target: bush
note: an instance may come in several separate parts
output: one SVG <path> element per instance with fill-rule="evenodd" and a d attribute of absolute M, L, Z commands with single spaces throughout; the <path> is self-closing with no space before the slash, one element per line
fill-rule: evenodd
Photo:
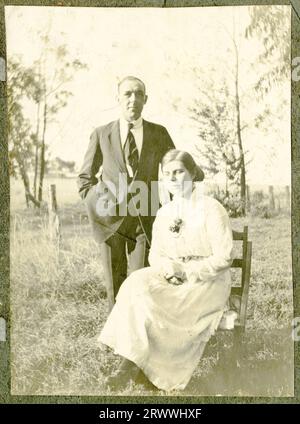
<path fill-rule="evenodd" d="M 239 196 L 239 193 L 236 192 L 232 193 L 227 192 L 224 190 L 217 190 L 219 191 L 213 193 L 214 198 L 218 200 L 225 208 L 228 212 L 229 216 L 234 218 L 243 216 L 242 209 L 242 203 Z"/>
<path fill-rule="evenodd" d="M 263 193 L 263 191 L 254 191 L 251 197 L 251 208 L 250 212 L 251 216 L 262 218 L 269 219 L 276 217 L 283 214 L 285 210 L 274 209 L 270 208 L 268 195 Z M 240 193 L 236 190 L 229 192 L 222 189 L 214 189 L 210 194 L 222 204 L 228 212 L 229 216 L 233 218 L 237 218 L 243 216 L 242 211 L 242 203 L 240 199 Z"/>

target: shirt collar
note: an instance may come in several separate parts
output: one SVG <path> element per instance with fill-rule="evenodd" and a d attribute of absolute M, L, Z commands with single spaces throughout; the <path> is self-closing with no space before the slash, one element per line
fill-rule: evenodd
<path fill-rule="evenodd" d="M 143 119 L 141 115 L 137 120 L 131 122 L 133 125 L 133 129 L 137 129 L 141 127 L 142 127 L 143 121 Z M 120 119 L 120 126 L 125 129 L 128 130 L 128 126 L 129 122 L 122 117 Z"/>

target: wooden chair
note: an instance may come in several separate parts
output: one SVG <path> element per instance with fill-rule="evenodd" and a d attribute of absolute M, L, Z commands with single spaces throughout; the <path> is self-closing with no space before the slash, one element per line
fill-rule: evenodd
<path fill-rule="evenodd" d="M 231 268 L 237 268 L 241 269 L 240 284 L 231 288 L 230 301 L 230 310 L 234 310 L 238 316 L 235 321 L 234 328 L 230 330 L 219 329 L 218 331 L 233 331 L 235 352 L 238 358 L 242 341 L 242 337 L 245 331 L 247 315 L 247 307 L 249 292 L 251 266 L 252 246 L 252 242 L 248 240 L 248 227 L 244 226 L 243 232 L 233 231 L 233 240 L 237 242 L 242 242 L 242 253 L 241 257 L 234 258 L 232 263 Z"/>

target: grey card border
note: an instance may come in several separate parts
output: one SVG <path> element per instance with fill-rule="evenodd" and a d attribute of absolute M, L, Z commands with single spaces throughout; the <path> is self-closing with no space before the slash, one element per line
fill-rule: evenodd
<path fill-rule="evenodd" d="M 4 7 L 8 5 L 41 6 L 96 7 L 177 7 L 221 6 L 278 5 L 290 5 L 292 10 L 292 51 L 291 58 L 300 57 L 300 0 L 267 0 L 263 1 L 255 0 L 250 1 L 236 0 L 192 0 L 188 1 L 180 0 L 129 0 L 125 1 L 117 0 L 59 0 L 55 1 L 29 0 L 20 0 L 10 1 L 0 0 L 0 157 L 0 317 L 4 318 L 7 324 L 7 332 L 6 341 L 0 341 L 0 403 L 16 403 L 41 404 L 45 403 L 64 404 L 95 404 L 136 403 L 166 404 L 179 403 L 183 404 L 222 403 L 300 403 L 300 342 L 294 343 L 295 355 L 295 396 L 287 398 L 257 397 L 168 397 L 158 396 L 154 397 L 90 396 L 11 396 L 10 391 L 10 338 L 9 275 L 9 211 L 10 201 L 7 140 L 6 109 L 6 97 L 5 68 L 1 67 L 4 62 L 1 58 L 6 58 Z M 300 158 L 300 82 L 292 81 L 292 114 L 291 133 L 292 197 L 292 233 L 293 267 L 294 310 L 294 317 L 300 317 Z M 292 335 L 292 322 L 291 324 L 291 337 Z"/>

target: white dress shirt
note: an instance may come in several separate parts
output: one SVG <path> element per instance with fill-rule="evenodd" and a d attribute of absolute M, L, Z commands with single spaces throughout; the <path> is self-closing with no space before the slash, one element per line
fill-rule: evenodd
<path fill-rule="evenodd" d="M 143 140 L 143 121 L 142 116 L 135 121 L 132 121 L 133 126 L 131 130 L 134 137 L 138 152 L 139 158 L 140 158 L 142 148 Z M 120 134 L 122 150 L 124 147 L 126 140 L 128 132 L 128 128 L 129 122 L 122 118 L 120 118 Z M 128 172 L 131 177 L 133 176 L 133 173 L 131 168 L 128 164 L 127 166 Z"/>

